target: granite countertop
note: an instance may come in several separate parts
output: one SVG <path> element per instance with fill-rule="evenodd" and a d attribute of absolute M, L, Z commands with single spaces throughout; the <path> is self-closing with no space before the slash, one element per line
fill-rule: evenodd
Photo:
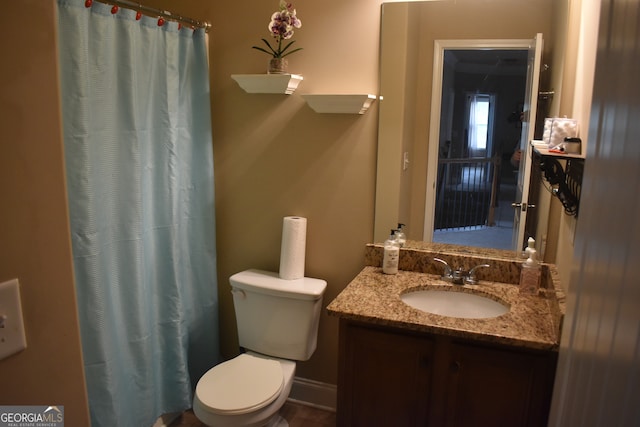
<path fill-rule="evenodd" d="M 464 338 L 480 341 L 536 349 L 557 351 L 559 346 L 562 315 L 556 292 L 552 289 L 542 289 L 540 295 L 528 295 L 520 294 L 517 285 L 481 279 L 477 285 L 454 285 L 442 280 L 439 275 L 417 271 L 400 270 L 395 276 L 382 273 L 381 267 L 370 265 L 365 267 L 327 307 L 329 314 L 341 318 L 423 332 Z M 449 289 L 455 291 L 478 293 L 509 305 L 509 312 L 496 318 L 480 319 L 468 319 L 448 317 L 419 311 L 402 302 L 400 295 L 405 292 L 428 288 Z"/>

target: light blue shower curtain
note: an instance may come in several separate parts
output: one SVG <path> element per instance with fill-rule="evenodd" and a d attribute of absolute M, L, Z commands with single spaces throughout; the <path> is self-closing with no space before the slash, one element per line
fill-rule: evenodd
<path fill-rule="evenodd" d="M 93 426 L 118 426 L 149 427 L 160 414 L 191 408 L 193 389 L 199 376 L 219 361 L 212 142 L 211 135 L 206 38 L 203 30 L 179 29 L 175 22 L 159 27 L 155 18 L 145 17 L 137 21 L 135 12 L 123 9 L 112 15 L 110 6 L 95 1 L 89 9 L 83 0 L 58 0 L 60 64 L 66 168 L 75 274 L 84 363 Z"/>

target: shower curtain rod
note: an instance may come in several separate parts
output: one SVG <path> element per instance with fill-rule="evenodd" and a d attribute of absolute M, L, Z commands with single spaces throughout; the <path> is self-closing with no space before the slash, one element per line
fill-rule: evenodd
<path fill-rule="evenodd" d="M 195 28 L 204 28 L 207 33 L 211 27 L 210 23 L 206 21 L 201 21 L 187 17 L 184 17 L 165 10 L 154 8 L 130 1 L 126 0 L 103 0 L 104 3 L 115 5 L 138 11 L 151 16 L 156 16 L 175 21 L 187 24 Z"/>

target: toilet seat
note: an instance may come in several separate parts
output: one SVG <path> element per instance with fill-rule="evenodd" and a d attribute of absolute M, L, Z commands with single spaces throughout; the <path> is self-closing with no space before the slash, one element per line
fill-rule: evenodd
<path fill-rule="evenodd" d="M 216 366 L 205 373 L 196 386 L 196 395 L 201 404 L 210 411 L 222 415 L 237 415 L 255 411 L 272 403 L 280 394 L 283 388 L 284 378 L 280 362 L 245 353 Z"/>

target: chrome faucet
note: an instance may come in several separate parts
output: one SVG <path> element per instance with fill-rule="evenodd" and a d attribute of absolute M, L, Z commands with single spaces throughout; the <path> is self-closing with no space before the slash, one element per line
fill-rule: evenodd
<path fill-rule="evenodd" d="M 488 264 L 479 264 L 469 270 L 465 278 L 465 284 L 469 284 L 474 285 L 478 282 L 476 278 L 475 273 L 476 269 L 481 268 L 488 268 L 491 266 Z"/>
<path fill-rule="evenodd" d="M 447 262 L 439 258 L 433 258 L 433 260 L 442 263 L 444 266 L 444 271 L 442 275 L 442 279 L 457 285 L 470 284 L 477 284 L 475 273 L 478 268 L 490 267 L 490 264 L 481 264 L 474 267 L 468 271 L 458 268 L 454 270 L 451 268 Z"/>
<path fill-rule="evenodd" d="M 439 258 L 434 257 L 433 260 L 442 263 L 444 266 L 444 271 L 441 277 L 444 280 L 448 281 L 453 282 L 453 273 L 451 268 L 446 261 L 443 260 Z"/>

